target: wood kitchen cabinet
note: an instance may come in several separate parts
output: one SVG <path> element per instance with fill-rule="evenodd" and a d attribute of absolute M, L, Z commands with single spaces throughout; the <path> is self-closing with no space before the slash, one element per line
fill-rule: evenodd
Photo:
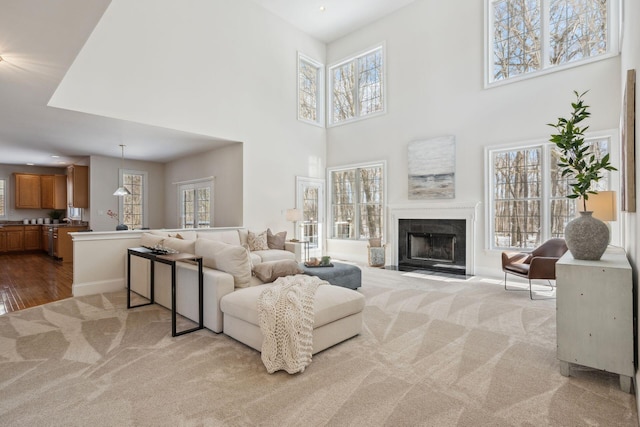
<path fill-rule="evenodd" d="M 86 230 L 85 226 L 80 227 L 68 226 L 58 227 L 54 233 L 54 256 L 61 258 L 63 262 L 73 262 L 73 246 L 72 239 L 69 233 Z"/>
<path fill-rule="evenodd" d="M 67 177 L 64 175 L 40 175 L 41 183 L 41 209 L 54 209 L 58 210 L 67 208 Z"/>
<path fill-rule="evenodd" d="M 37 250 L 41 249 L 41 232 L 42 226 L 36 225 L 31 226 L 24 226 L 24 250 Z"/>
<path fill-rule="evenodd" d="M 14 173 L 15 189 L 15 207 L 19 209 L 37 209 L 41 207 L 41 182 L 40 175 L 34 174 Z"/>
<path fill-rule="evenodd" d="M 89 208 L 89 185 L 88 166 L 72 165 L 67 168 L 67 201 L 69 206 L 77 208 Z"/>
<path fill-rule="evenodd" d="M 24 226 L 8 226 L 4 227 L 6 238 L 6 247 L 8 252 L 17 251 L 24 251 Z"/>
<path fill-rule="evenodd" d="M 5 230 L 3 228 L 0 228 L 0 253 L 8 252 L 7 251 L 6 233 Z"/>

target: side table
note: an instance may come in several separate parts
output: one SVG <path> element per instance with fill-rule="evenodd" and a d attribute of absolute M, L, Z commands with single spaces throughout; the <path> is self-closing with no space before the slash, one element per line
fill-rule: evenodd
<path fill-rule="evenodd" d="M 155 261 L 171 266 L 171 301 L 172 323 L 172 336 L 177 336 L 199 330 L 204 328 L 203 321 L 203 270 L 202 257 L 186 253 L 164 254 L 155 254 L 152 250 L 142 247 L 128 248 L 127 259 L 127 309 L 154 304 L 155 270 Z M 197 327 L 181 331 L 176 331 L 176 262 L 195 262 L 198 264 L 199 314 L 199 323 Z M 150 260 L 150 293 L 149 302 L 131 306 L 131 274 L 130 270 L 131 262 L 131 256 L 136 256 Z"/>

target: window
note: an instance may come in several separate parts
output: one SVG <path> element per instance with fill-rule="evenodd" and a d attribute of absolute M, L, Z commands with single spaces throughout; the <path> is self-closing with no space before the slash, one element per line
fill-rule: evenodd
<path fill-rule="evenodd" d="M 6 195 L 7 191 L 7 180 L 5 179 L 0 179 L 0 217 L 6 217 L 7 215 L 6 204 L 7 199 Z"/>
<path fill-rule="evenodd" d="M 121 213 L 119 220 L 131 229 L 140 229 L 146 227 L 147 219 L 146 212 L 147 198 L 146 191 L 147 173 L 143 171 L 123 170 L 121 177 L 123 186 L 132 194 L 121 197 L 119 209 Z"/>
<path fill-rule="evenodd" d="M 181 228 L 210 228 L 213 223 L 213 180 L 209 178 L 205 179 L 180 183 L 178 189 L 179 193 L 178 200 L 180 205 L 179 210 L 180 217 L 179 222 Z"/>
<path fill-rule="evenodd" d="M 562 237 L 566 224 L 576 216 L 576 202 L 565 197 L 571 193 L 568 179 L 561 176 L 557 166 L 560 155 L 553 144 L 544 143 L 536 145 L 493 149 L 488 149 L 488 180 L 491 189 L 488 194 L 487 215 L 490 242 L 488 246 L 492 249 L 517 248 L 534 248 L 551 237 Z M 609 138 L 590 139 L 590 151 L 600 158 L 611 151 L 611 143 Z M 606 190 L 610 188 L 610 174 L 605 174 L 597 184 L 596 190 Z"/>
<path fill-rule="evenodd" d="M 324 66 L 321 64 L 299 53 L 298 56 L 298 119 L 322 126 L 324 126 Z"/>
<path fill-rule="evenodd" d="M 488 83 L 496 82 L 594 58 L 615 52 L 612 27 L 616 25 L 614 17 L 617 13 L 615 1 L 607 0 L 487 0 L 487 39 Z"/>
<path fill-rule="evenodd" d="M 336 239 L 351 239 L 356 240 L 383 237 L 384 187 L 384 162 L 344 168 L 332 168 L 328 170 L 331 190 L 331 211 L 332 237 Z"/>
<path fill-rule="evenodd" d="M 384 97 L 384 54 L 383 45 L 364 53 L 332 66 L 329 71 L 330 79 L 330 123 L 335 125 L 385 111 Z"/>

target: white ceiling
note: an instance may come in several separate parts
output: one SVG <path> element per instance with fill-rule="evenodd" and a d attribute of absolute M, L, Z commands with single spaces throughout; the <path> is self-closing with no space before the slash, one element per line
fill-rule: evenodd
<path fill-rule="evenodd" d="M 416 0 L 252 0 L 304 32 L 325 43 L 329 43 L 381 18 L 411 3 Z"/>
<path fill-rule="evenodd" d="M 127 158 L 164 162 L 177 158 L 206 151 L 229 142 L 208 137 L 49 107 L 48 102 L 64 75 L 109 4 L 111 0 L 20 0 L 0 3 L 0 56 L 4 59 L 0 64 L 0 164 L 20 164 L 33 163 L 38 166 L 63 166 L 90 155 L 120 157 L 120 144 L 126 143 L 125 154 Z M 415 0 L 252 0 L 321 41 L 330 42 Z M 324 13 L 319 10 L 321 5 L 326 6 Z"/>

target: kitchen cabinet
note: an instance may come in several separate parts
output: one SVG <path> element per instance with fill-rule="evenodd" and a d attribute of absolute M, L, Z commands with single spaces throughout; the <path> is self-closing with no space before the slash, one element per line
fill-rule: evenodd
<path fill-rule="evenodd" d="M 41 184 L 40 175 L 33 174 L 14 173 L 15 189 L 15 207 L 18 209 L 39 209 L 41 206 Z"/>
<path fill-rule="evenodd" d="M 0 228 L 0 253 L 8 252 L 7 251 L 6 233 L 5 230 L 3 228 Z"/>
<path fill-rule="evenodd" d="M 41 232 L 42 226 L 36 225 L 30 226 L 24 226 L 24 250 L 37 250 L 41 249 Z"/>
<path fill-rule="evenodd" d="M 560 362 L 560 371 L 563 376 L 570 376 L 570 364 L 576 364 L 619 374 L 621 390 L 631 392 L 632 378 L 635 374 L 634 359 L 634 323 L 633 308 L 634 298 L 631 267 L 623 249 L 610 246 L 599 261 L 575 260 L 569 251 L 556 263 L 557 355 Z"/>
<path fill-rule="evenodd" d="M 24 251 L 24 226 L 8 226 L 4 228 L 6 236 L 6 243 L 7 251 L 11 252 L 16 251 Z"/>
<path fill-rule="evenodd" d="M 67 198 L 68 206 L 78 208 L 89 208 L 89 185 L 88 166 L 72 165 L 67 168 Z"/>
<path fill-rule="evenodd" d="M 73 262 L 73 245 L 72 238 L 69 233 L 86 230 L 87 226 L 66 226 L 62 227 L 56 227 L 54 233 L 54 256 L 61 258 L 63 262 Z"/>
<path fill-rule="evenodd" d="M 66 209 L 67 205 L 67 177 L 64 175 L 41 175 L 41 208 L 44 209 L 56 209 L 54 210 Z"/>

